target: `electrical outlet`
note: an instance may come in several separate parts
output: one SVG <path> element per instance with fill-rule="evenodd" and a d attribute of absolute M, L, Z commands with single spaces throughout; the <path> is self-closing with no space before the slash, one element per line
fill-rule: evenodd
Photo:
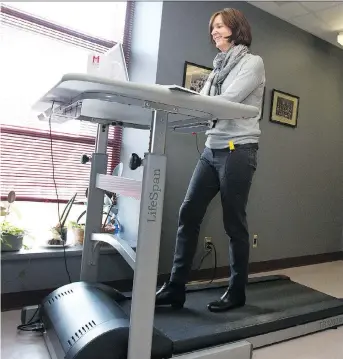
<path fill-rule="evenodd" d="M 253 248 L 256 248 L 258 245 L 258 236 L 256 233 L 253 237 Z"/>
<path fill-rule="evenodd" d="M 209 249 L 208 244 L 211 243 L 212 243 L 212 237 L 205 237 L 204 240 L 204 249 L 207 250 Z"/>

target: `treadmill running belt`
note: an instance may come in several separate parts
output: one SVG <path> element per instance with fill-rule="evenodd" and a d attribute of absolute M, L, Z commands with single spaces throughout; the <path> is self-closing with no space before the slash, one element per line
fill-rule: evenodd
<path fill-rule="evenodd" d="M 192 290 L 187 293 L 187 298 L 184 309 L 174 310 L 168 307 L 157 307 L 155 311 L 155 319 L 154 326 L 173 341 L 173 353 L 177 354 L 243 339 L 275 331 L 337 315 L 343 314 L 343 301 L 297 283 L 291 281 L 288 277 L 278 276 L 270 276 L 250 280 L 247 289 L 247 302 L 245 307 L 235 309 L 229 312 L 217 313 L 212 313 L 207 310 L 207 305 L 210 301 L 217 300 L 225 291 L 223 284 L 212 288 Z M 130 301 L 120 304 L 129 316 Z"/>

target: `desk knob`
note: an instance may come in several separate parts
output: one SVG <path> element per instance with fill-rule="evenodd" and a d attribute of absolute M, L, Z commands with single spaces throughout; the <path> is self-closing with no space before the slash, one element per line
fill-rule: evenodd
<path fill-rule="evenodd" d="M 132 170 L 134 170 L 136 169 L 142 165 L 142 160 L 136 153 L 132 153 L 129 164 L 129 168 Z"/>
<path fill-rule="evenodd" d="M 83 154 L 81 158 L 81 163 L 84 164 L 85 164 L 90 161 L 90 157 L 88 155 L 84 154 Z"/>

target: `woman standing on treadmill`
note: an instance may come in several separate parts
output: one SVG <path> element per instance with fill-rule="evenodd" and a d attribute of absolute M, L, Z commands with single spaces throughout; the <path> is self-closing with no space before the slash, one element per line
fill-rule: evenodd
<path fill-rule="evenodd" d="M 252 118 L 213 121 L 207 133 L 205 148 L 196 166 L 179 213 L 179 220 L 173 266 L 170 279 L 156 294 L 156 305 L 170 305 L 175 308 L 182 308 L 186 299 L 185 290 L 197 246 L 200 227 L 208 206 L 212 199 L 220 192 L 223 214 L 223 222 L 226 233 L 230 239 L 229 252 L 229 261 L 231 274 L 226 292 L 218 300 L 208 304 L 208 310 L 215 312 L 225 311 L 237 307 L 244 306 L 246 301 L 245 290 L 248 278 L 249 248 L 249 235 L 246 214 L 246 207 L 253 176 L 257 166 L 257 152 L 260 133 L 258 116 Z M 227 8 L 212 15 L 209 25 L 209 30 L 212 41 L 219 51 L 213 62 L 214 68 L 201 92 L 203 95 L 218 96 L 229 101 L 250 105 L 261 108 L 265 82 L 265 73 L 263 60 L 259 56 L 251 54 L 249 50 L 252 39 L 250 26 L 246 18 L 239 10 Z"/>

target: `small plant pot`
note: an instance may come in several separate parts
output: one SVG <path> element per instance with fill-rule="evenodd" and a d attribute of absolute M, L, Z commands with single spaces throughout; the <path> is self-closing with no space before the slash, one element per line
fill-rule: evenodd
<path fill-rule="evenodd" d="M 13 251 L 19 251 L 23 246 L 23 235 L 17 235 L 7 234 L 3 234 L 2 236 L 1 249 L 2 252 Z"/>
<path fill-rule="evenodd" d="M 82 228 L 74 228 L 72 229 L 73 233 L 74 239 L 75 242 L 80 244 L 82 245 L 84 241 L 84 229 Z"/>

